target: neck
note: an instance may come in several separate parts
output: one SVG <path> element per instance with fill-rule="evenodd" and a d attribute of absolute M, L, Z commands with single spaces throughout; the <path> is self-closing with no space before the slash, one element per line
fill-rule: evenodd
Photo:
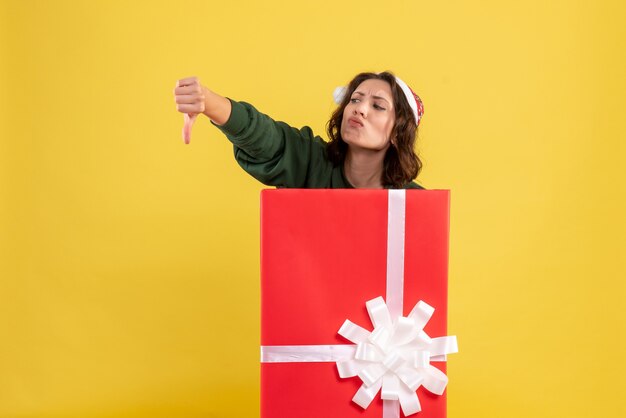
<path fill-rule="evenodd" d="M 349 148 L 346 155 L 344 163 L 344 173 L 348 181 L 356 188 L 383 189 L 382 181 L 383 167 L 385 152 Z"/>

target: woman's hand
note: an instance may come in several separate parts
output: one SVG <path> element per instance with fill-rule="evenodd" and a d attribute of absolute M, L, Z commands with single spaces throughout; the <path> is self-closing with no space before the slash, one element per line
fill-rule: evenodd
<path fill-rule="evenodd" d="M 213 121 L 216 125 L 222 125 L 228 121 L 232 109 L 230 100 L 213 92 L 207 88 L 201 85 L 197 77 L 189 77 L 177 81 L 176 87 L 174 93 L 178 111 L 184 114 L 183 138 L 186 144 L 190 143 L 191 129 L 198 115 L 202 112 Z"/>
<path fill-rule="evenodd" d="M 205 111 L 205 95 L 203 89 L 197 77 L 189 77 L 177 81 L 176 87 L 174 90 L 175 100 L 177 104 L 177 110 L 184 114 L 183 139 L 186 144 L 190 144 L 191 129 L 198 115 Z"/>

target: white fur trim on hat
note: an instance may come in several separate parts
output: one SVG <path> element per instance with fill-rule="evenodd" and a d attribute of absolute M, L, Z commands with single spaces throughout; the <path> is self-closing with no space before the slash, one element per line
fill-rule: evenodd
<path fill-rule="evenodd" d="M 347 92 L 347 87 L 344 86 L 336 87 L 333 93 L 334 102 L 339 105 L 343 100 Z"/>
<path fill-rule="evenodd" d="M 397 84 L 401 87 L 410 106 L 413 112 L 416 122 L 419 123 L 418 109 L 417 102 L 413 93 L 406 83 L 398 77 L 395 77 Z"/>

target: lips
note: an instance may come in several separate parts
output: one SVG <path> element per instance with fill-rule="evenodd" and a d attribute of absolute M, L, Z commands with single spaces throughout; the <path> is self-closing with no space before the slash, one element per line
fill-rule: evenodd
<path fill-rule="evenodd" d="M 363 127 L 363 124 L 358 118 L 352 117 L 348 119 L 348 123 L 352 126 L 355 127 Z"/>

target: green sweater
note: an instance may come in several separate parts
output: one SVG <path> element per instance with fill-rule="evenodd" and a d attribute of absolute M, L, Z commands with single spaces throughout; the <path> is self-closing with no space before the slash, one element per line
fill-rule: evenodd
<path fill-rule="evenodd" d="M 310 127 L 296 129 L 283 122 L 276 122 L 247 103 L 231 100 L 232 108 L 231 114 L 227 122 L 221 126 L 216 125 L 234 145 L 235 158 L 242 168 L 265 185 L 292 188 L 354 188 L 344 176 L 343 165 L 335 166 L 328 160 L 326 152 L 327 143 L 313 133 Z M 407 189 L 423 189 L 412 181 L 403 188 Z"/>

